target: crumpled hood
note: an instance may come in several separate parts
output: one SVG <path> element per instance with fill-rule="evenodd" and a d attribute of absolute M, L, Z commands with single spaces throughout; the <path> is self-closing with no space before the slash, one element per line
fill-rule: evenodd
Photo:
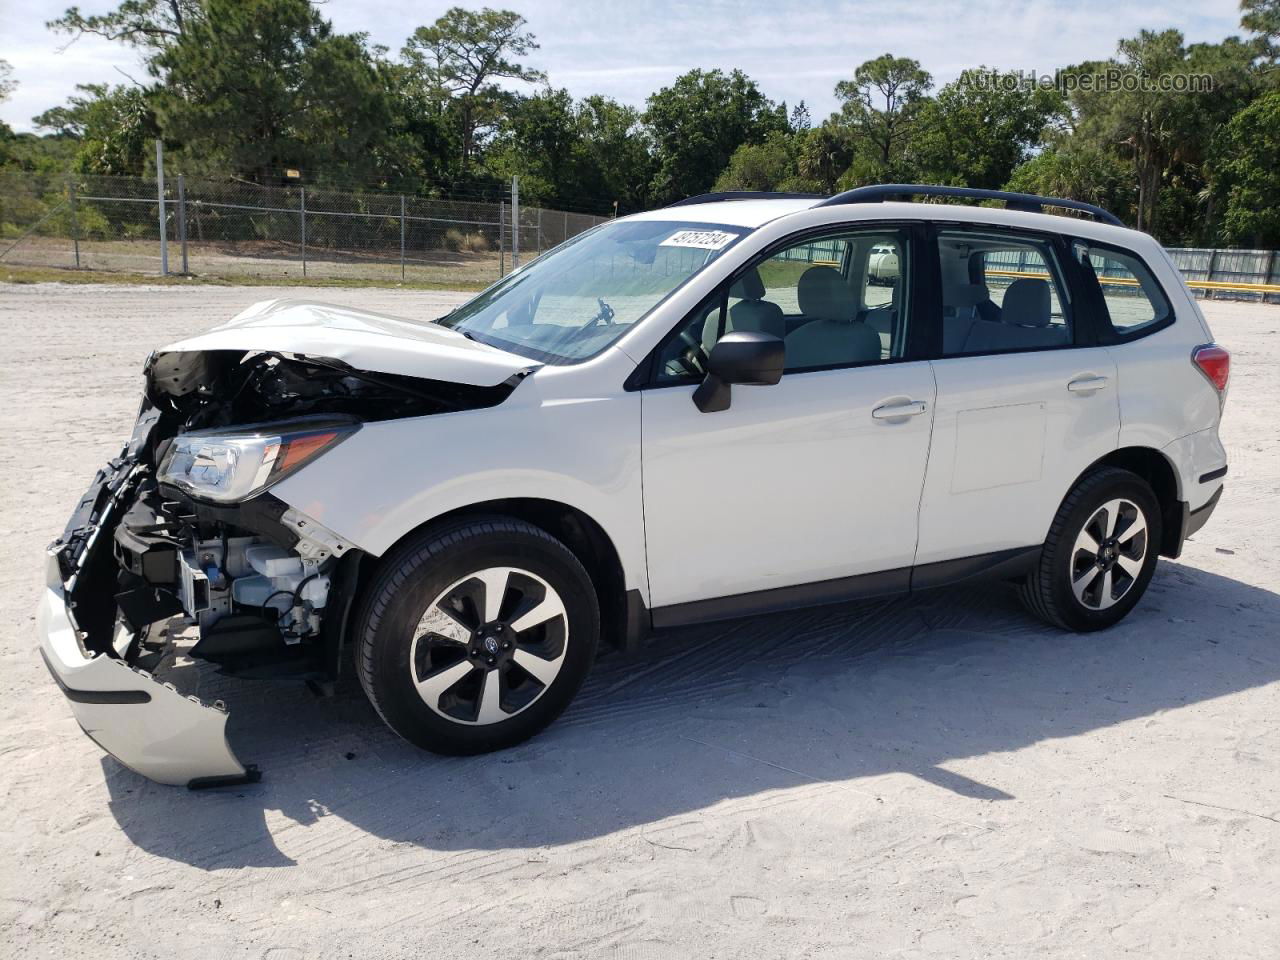
<path fill-rule="evenodd" d="M 495 386 L 515 374 L 541 366 L 527 358 L 476 342 L 446 327 L 324 303 L 291 299 L 276 299 L 254 304 L 229 321 L 207 333 L 163 347 L 157 354 L 225 350 L 268 351 L 337 360 L 361 370 L 479 386 Z"/>

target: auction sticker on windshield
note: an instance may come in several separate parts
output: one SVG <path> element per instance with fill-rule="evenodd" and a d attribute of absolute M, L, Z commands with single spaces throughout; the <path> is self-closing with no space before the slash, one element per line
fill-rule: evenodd
<path fill-rule="evenodd" d="M 660 243 L 661 246 L 687 247 L 708 250 L 720 250 L 738 238 L 738 234 L 715 230 L 691 230 L 687 229 L 678 231 Z"/>

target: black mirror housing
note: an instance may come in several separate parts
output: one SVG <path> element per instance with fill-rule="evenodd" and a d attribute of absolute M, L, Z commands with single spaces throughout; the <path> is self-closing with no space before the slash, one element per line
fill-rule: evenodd
<path fill-rule="evenodd" d="M 702 412 L 719 412 L 730 407 L 730 384 L 757 385 L 772 385 L 779 382 L 785 365 L 785 345 L 779 337 L 760 332 L 736 331 L 725 334 L 716 344 L 709 355 L 707 376 L 695 391 L 693 397 L 694 402 Z"/>

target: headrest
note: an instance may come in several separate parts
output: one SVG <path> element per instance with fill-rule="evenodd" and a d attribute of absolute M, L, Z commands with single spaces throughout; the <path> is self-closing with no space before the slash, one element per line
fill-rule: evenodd
<path fill-rule="evenodd" d="M 1021 278 L 1013 281 L 1005 291 L 1001 309 L 1001 320 L 1007 324 L 1028 327 L 1047 327 L 1051 320 L 1051 294 L 1049 285 L 1046 280 L 1035 278 Z"/>
<path fill-rule="evenodd" d="M 753 268 L 742 275 L 731 287 L 729 292 L 731 296 L 746 300 L 761 300 L 765 295 L 766 289 L 757 269 Z"/>
<path fill-rule="evenodd" d="M 962 309 L 973 307 L 990 299 L 987 286 L 982 283 L 973 283 L 955 286 L 947 290 L 944 296 L 945 305 Z"/>
<path fill-rule="evenodd" d="M 851 289 L 840 272 L 830 266 L 813 266 L 803 273 L 798 281 L 797 294 L 799 310 L 807 317 L 840 322 L 851 322 L 856 315 L 857 306 Z"/>

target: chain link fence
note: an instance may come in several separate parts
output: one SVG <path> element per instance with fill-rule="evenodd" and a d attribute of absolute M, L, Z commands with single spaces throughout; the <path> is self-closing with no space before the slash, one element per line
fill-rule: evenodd
<path fill-rule="evenodd" d="M 512 268 L 513 247 L 526 260 L 603 221 L 605 217 L 522 205 L 515 224 L 510 202 L 477 202 L 308 187 L 265 187 L 252 184 L 166 177 L 162 204 L 154 178 L 87 176 L 77 177 L 0 173 L 0 264 L 59 267 L 143 273 L 161 273 L 161 225 L 163 221 L 168 272 L 224 277 L 335 278 L 420 281 L 472 285 L 490 283 Z"/>
<path fill-rule="evenodd" d="M 0 263 L 143 273 L 161 272 L 161 219 L 167 239 L 169 272 L 223 277 L 342 278 L 395 281 L 404 280 L 473 286 L 491 282 L 512 268 L 513 247 L 526 260 L 603 221 L 605 217 L 521 205 L 516 225 L 509 202 L 476 202 L 296 186 L 282 187 L 170 177 L 165 180 L 163 211 L 154 178 L 47 175 L 13 172 L 0 174 Z M 1280 254 L 1273 250 L 1169 249 L 1170 254 L 1197 296 L 1280 302 L 1280 294 L 1237 288 L 1249 285 L 1280 285 Z"/>

